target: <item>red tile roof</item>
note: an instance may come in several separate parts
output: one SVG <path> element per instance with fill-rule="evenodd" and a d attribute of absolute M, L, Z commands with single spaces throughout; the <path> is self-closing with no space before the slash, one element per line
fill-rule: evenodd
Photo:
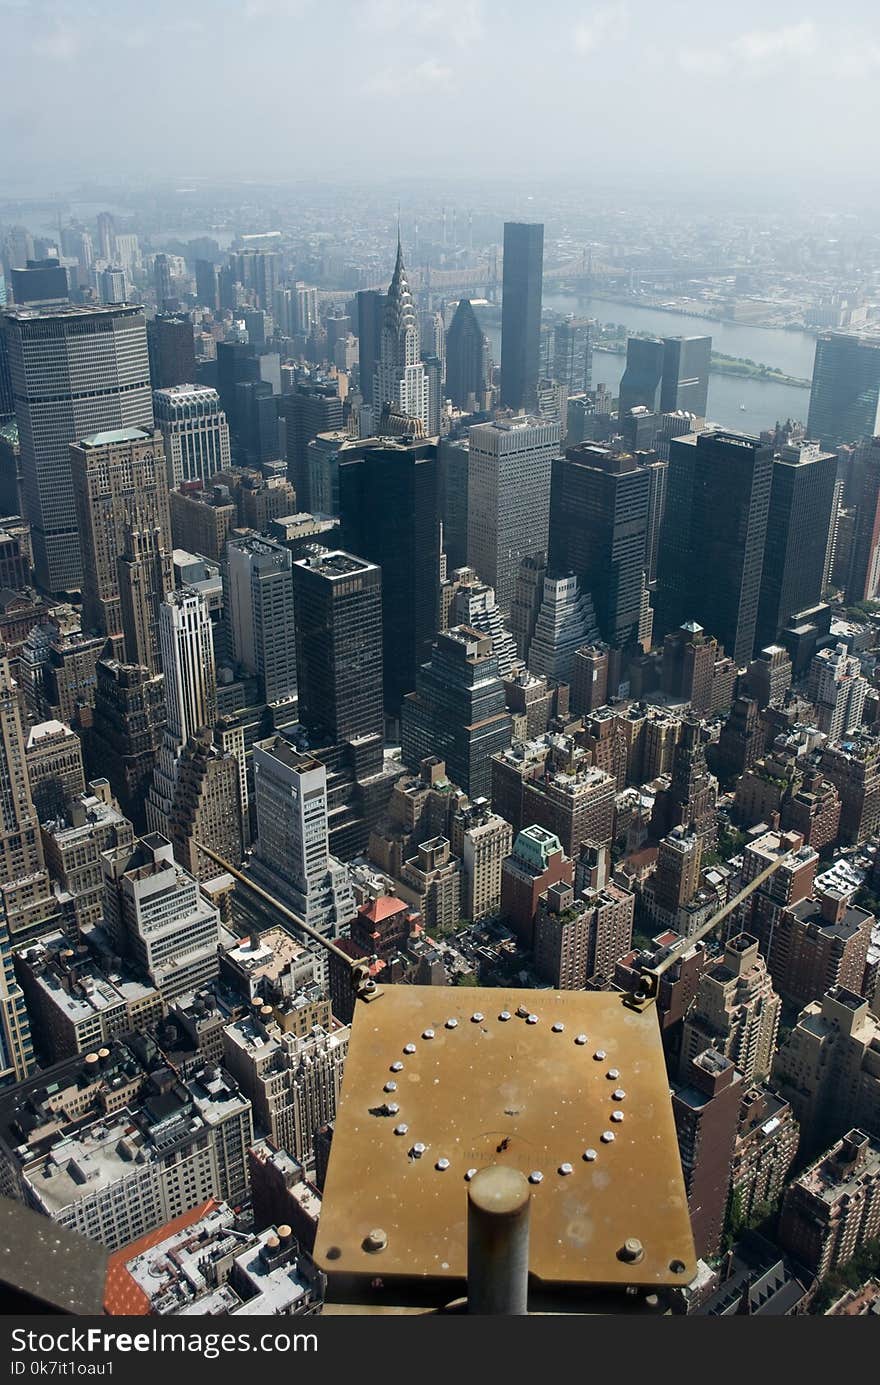
<path fill-rule="evenodd" d="M 383 895 L 362 905 L 359 911 L 362 917 L 374 923 L 378 923 L 388 918 L 407 910 L 409 906 L 404 901 L 393 895 Z"/>

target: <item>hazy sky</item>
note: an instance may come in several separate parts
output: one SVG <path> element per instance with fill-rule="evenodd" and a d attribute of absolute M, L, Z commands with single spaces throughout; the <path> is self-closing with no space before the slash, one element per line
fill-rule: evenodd
<path fill-rule="evenodd" d="M 787 181 L 791 173 L 820 186 L 828 175 L 875 181 L 880 113 L 880 31 L 875 0 L 738 0 L 730 5 L 711 0 L 527 0 L 0 0 L 3 93 L 0 114 L 0 184 L 64 184 L 80 178 L 306 177 L 505 176 L 557 176 L 604 183 L 707 174 L 736 180 L 749 173 Z"/>

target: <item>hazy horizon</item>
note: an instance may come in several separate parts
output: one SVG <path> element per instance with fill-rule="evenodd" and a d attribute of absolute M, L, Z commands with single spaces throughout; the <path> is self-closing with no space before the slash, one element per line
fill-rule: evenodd
<path fill-rule="evenodd" d="M 723 12 L 688 0 L 605 0 L 595 5 L 549 0 L 538 9 L 488 0 L 341 0 L 331 9 L 316 0 L 153 0 L 149 7 L 126 0 L 0 0 L 0 35 L 5 55 L 3 188 L 7 195 L 72 187 L 83 181 L 165 182 L 402 182 L 441 180 L 567 179 L 574 186 L 664 187 L 693 197 L 700 181 L 717 197 L 743 186 L 810 193 L 850 186 L 858 201 L 875 194 L 864 185 L 875 158 L 874 135 L 880 110 L 880 50 L 867 0 L 841 0 L 832 17 L 785 0 L 769 8 L 750 0 Z"/>

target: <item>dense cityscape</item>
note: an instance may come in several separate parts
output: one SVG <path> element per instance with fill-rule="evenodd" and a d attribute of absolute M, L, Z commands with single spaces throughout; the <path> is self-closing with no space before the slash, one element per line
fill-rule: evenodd
<path fill-rule="evenodd" d="M 46 198 L 23 192 L 0 201 L 0 1193 L 20 1208 L 24 1237 L 57 1227 L 101 1267 L 80 1305 L 24 1280 L 15 1289 L 54 1310 L 126 1315 L 318 1315 L 334 1302 L 333 1257 L 320 1249 L 322 1204 L 342 1199 L 333 1135 L 365 1065 L 345 1084 L 350 1040 L 387 1004 L 429 994 L 426 1022 L 448 1032 L 484 1021 L 486 989 L 535 997 L 497 1019 L 562 1034 L 561 1003 L 646 1005 L 659 1036 L 695 1259 L 651 1296 L 652 1310 L 680 1315 L 872 1315 L 880 1312 L 880 241 L 866 213 L 701 210 L 696 199 L 596 199 L 524 186 L 389 190 L 268 185 L 140 188 L 109 182 Z M 418 1176 L 475 1176 L 452 1152 L 453 1116 L 435 1139 L 402 1141 Z M 412 1042 L 386 1072 L 376 1118 L 406 1136 Z M 609 1084 L 613 1124 L 580 1163 L 600 1169 L 612 1140 L 642 1139 L 627 1091 Z M 514 1140 L 513 1163 L 536 1188 L 573 1171 L 524 1164 Z M 584 1253 L 579 1283 L 607 1282 Z M 460 1073 L 457 1098 L 476 1102 L 473 1076 Z M 639 1263 L 642 1243 L 628 1239 L 617 1259 Z M 363 1251 L 390 1258 L 378 1227 Z"/>

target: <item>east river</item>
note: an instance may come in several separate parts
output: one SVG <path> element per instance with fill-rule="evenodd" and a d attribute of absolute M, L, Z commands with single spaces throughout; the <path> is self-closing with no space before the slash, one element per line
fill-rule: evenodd
<path fill-rule="evenodd" d="M 688 335 L 712 335 L 713 350 L 768 366 L 804 379 L 811 379 L 816 340 L 809 333 L 726 322 L 718 322 L 687 314 L 663 310 L 591 296 L 544 294 L 544 309 L 594 318 L 603 323 L 621 324 L 630 332 L 646 331 L 659 336 Z M 708 406 L 709 420 L 724 427 L 755 434 L 787 418 L 806 422 L 810 390 L 755 378 L 724 375 L 713 371 L 710 375 Z M 593 387 L 603 382 L 616 395 L 625 364 L 625 356 L 596 350 L 593 357 Z M 500 362 L 500 327 L 486 325 L 494 359 Z"/>

